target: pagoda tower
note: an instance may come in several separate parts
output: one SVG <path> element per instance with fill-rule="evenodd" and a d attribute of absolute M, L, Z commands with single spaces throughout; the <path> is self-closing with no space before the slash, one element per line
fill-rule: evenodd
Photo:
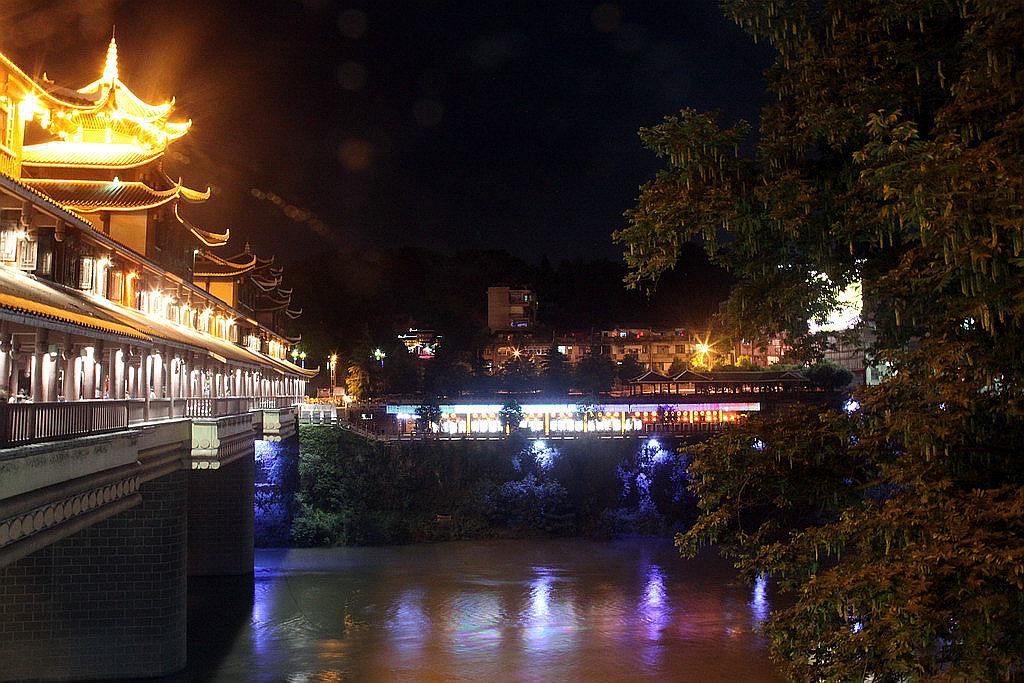
<path fill-rule="evenodd" d="M 116 40 L 112 36 L 100 78 L 76 91 L 45 82 L 46 108 L 40 108 L 39 127 L 27 135 L 39 140 L 26 139 L 21 151 L 21 181 L 66 208 L 80 214 L 97 229 L 128 248 L 184 278 L 190 279 L 199 250 L 226 245 L 230 233 L 205 230 L 185 218 L 186 206 L 208 200 L 211 191 L 193 189 L 167 175 L 161 161 L 171 143 L 188 133 L 191 121 L 171 121 L 174 101 L 156 105 L 142 101 L 120 80 Z"/>

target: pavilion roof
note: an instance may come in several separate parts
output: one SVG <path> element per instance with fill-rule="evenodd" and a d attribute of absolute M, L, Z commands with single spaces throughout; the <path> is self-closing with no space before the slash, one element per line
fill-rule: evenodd
<path fill-rule="evenodd" d="M 672 381 L 677 382 L 702 382 L 711 381 L 711 376 L 706 373 L 699 373 L 689 369 L 687 369 L 673 377 Z"/>
<path fill-rule="evenodd" d="M 58 141 L 23 146 L 23 165 L 33 167 L 66 167 L 100 169 L 128 169 L 154 161 L 164 154 L 163 149 L 146 149 L 130 143 L 74 142 Z"/>
<path fill-rule="evenodd" d="M 664 383 L 673 382 L 672 378 L 656 372 L 652 370 L 648 370 L 642 374 L 628 381 L 630 382 L 637 383 Z"/>
<path fill-rule="evenodd" d="M 732 382 L 743 383 L 790 381 L 807 382 L 807 377 L 796 371 L 788 370 L 766 371 L 714 371 L 707 374 L 707 380 L 719 383 L 728 383 Z"/>
<path fill-rule="evenodd" d="M 52 128 L 56 134 L 86 141 L 102 142 L 112 136 L 124 141 L 137 140 L 162 149 L 168 142 L 185 135 L 192 122 L 171 122 L 167 120 L 173 108 L 173 100 L 159 105 L 149 104 L 133 93 L 119 78 L 116 40 L 112 37 L 108 46 L 103 72 L 99 79 L 75 91 L 58 87 L 45 87 L 47 99 L 61 107 L 52 123 Z M 96 140 L 98 131 L 103 136 Z"/>
<path fill-rule="evenodd" d="M 133 211 L 154 208 L 179 198 L 184 198 L 193 201 L 199 201 L 209 196 L 209 192 L 203 193 L 185 188 L 179 184 L 165 190 L 156 190 L 139 181 L 106 181 L 84 180 L 42 179 L 31 179 L 25 178 L 24 184 L 46 195 L 62 206 L 84 213 L 92 213 L 100 211 Z"/>

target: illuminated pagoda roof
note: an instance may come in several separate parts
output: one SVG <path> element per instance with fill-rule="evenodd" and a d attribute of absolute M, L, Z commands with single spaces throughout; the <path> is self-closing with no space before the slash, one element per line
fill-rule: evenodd
<path fill-rule="evenodd" d="M 144 150 L 134 144 L 93 142 L 71 143 L 60 141 L 23 146 L 23 165 L 34 167 L 68 167 L 98 169 L 127 169 L 143 165 L 159 158 L 165 153 L 163 149 Z"/>
<path fill-rule="evenodd" d="M 252 271 L 256 265 L 257 259 L 255 255 L 250 255 L 247 260 L 237 261 L 222 258 L 204 249 L 197 255 L 194 273 L 195 277 L 218 278 L 232 278 L 240 276 Z"/>
<path fill-rule="evenodd" d="M 142 182 L 132 181 L 63 180 L 58 179 L 22 179 L 26 185 L 46 195 L 62 206 L 84 213 L 103 211 L 133 211 L 154 208 L 176 199 L 185 199 L 191 201 L 202 201 L 210 196 L 209 190 L 201 192 L 187 188 L 180 184 L 165 190 L 156 190 Z"/>
<path fill-rule="evenodd" d="M 70 143 L 110 143 L 135 145 L 141 152 L 164 149 L 167 143 L 184 135 L 190 129 L 191 121 L 171 123 L 168 119 L 173 107 L 173 101 L 157 105 L 146 103 L 134 94 L 119 78 L 116 40 L 112 37 L 108 48 L 102 76 L 92 83 L 75 91 L 46 84 L 46 98 L 58 106 L 48 125 L 49 131 Z"/>
<path fill-rule="evenodd" d="M 181 215 L 177 202 L 174 207 L 174 212 L 175 218 L 193 234 L 203 244 L 208 247 L 215 247 L 224 246 L 230 238 L 230 229 L 225 230 L 223 233 L 217 233 L 200 228 Z"/>
<path fill-rule="evenodd" d="M 251 247 L 250 243 L 246 242 L 243 251 L 230 257 L 226 257 L 227 260 L 232 261 L 238 261 L 242 259 L 247 259 L 254 256 L 256 260 L 256 270 L 261 270 L 273 264 L 276 257 L 272 255 L 268 258 L 261 257 L 253 253 Z"/>

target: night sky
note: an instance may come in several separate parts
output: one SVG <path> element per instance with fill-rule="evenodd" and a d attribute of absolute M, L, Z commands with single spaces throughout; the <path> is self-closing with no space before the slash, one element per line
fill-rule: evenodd
<path fill-rule="evenodd" d="M 112 26 L 116 26 L 122 79 L 141 97 L 157 102 L 175 96 L 180 117 L 193 119 L 193 131 L 170 149 L 166 169 L 194 186 L 212 185 L 215 197 L 188 214 L 215 231 L 231 226 L 236 247 L 246 241 L 288 263 L 325 248 L 358 249 L 416 245 L 451 251 L 463 248 L 501 248 L 532 261 L 621 256 L 609 235 L 623 224 L 622 212 L 633 204 L 640 184 L 655 173 L 660 162 L 641 147 L 636 130 L 684 107 L 722 110 L 724 121 L 755 120 L 764 96 L 761 74 L 770 56 L 723 16 L 714 0 L 640 0 L 622 3 L 485 0 L 420 0 L 341 3 L 328 1 L 5 0 L 0 7 L 0 49 L 27 71 L 77 88 L 98 78 Z"/>

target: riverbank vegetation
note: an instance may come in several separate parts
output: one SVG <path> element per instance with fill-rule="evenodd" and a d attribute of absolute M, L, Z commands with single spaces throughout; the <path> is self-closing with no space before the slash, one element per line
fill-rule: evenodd
<path fill-rule="evenodd" d="M 304 545 L 363 545 L 494 537 L 548 535 L 585 535 L 599 537 L 635 534 L 666 534 L 681 528 L 693 516 L 694 506 L 686 491 L 681 456 L 657 442 L 637 439 L 584 439 L 550 443 L 526 440 L 517 435 L 501 441 L 463 441 L 433 440 L 382 443 L 368 440 L 338 427 L 305 425 L 300 428 L 299 486 L 296 515 L 292 527 L 294 542 Z"/>
<path fill-rule="evenodd" d="M 785 332 L 812 358 L 836 340 L 827 333 L 809 334 L 808 320 L 825 323 L 850 285 L 863 285 L 864 320 L 849 333 L 865 345 L 883 380 L 859 391 L 848 412 L 801 411 L 756 417 L 697 450 L 691 468 L 702 510 L 699 522 L 678 541 L 688 553 L 706 543 L 720 543 L 750 577 L 766 571 L 794 594 L 793 606 L 774 612 L 764 628 L 785 674 L 796 680 L 1006 680 L 1024 667 L 1024 302 L 1024 50 L 1024 5 L 1018 0 L 862 0 L 858 2 L 725 1 L 724 8 L 741 27 L 777 51 L 767 79 L 773 102 L 762 111 L 756 155 L 743 155 L 751 127 L 742 122 L 722 128 L 714 114 L 685 110 L 640 134 L 667 167 L 645 186 L 627 228 L 619 233 L 634 284 L 654 279 L 677 263 L 680 245 L 697 238 L 738 279 L 729 303 L 730 317 L 749 339 Z"/>

